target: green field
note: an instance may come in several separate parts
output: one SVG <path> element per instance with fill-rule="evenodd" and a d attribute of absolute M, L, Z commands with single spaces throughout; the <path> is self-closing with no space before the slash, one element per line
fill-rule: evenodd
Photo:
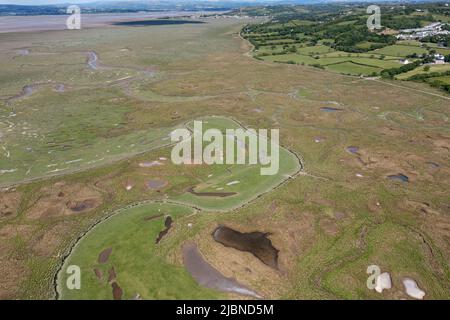
<path fill-rule="evenodd" d="M 93 229 L 78 243 L 70 257 L 66 260 L 62 270 L 66 270 L 68 265 L 76 265 L 80 267 L 82 276 L 82 286 L 80 290 L 69 290 L 65 284 L 68 275 L 63 272 L 59 273 L 58 283 L 60 299 L 91 299 L 112 300 L 112 289 L 107 280 L 109 269 L 113 267 L 117 276 L 116 281 L 123 291 L 123 300 L 131 299 L 138 294 L 144 299 L 204 299 L 221 298 L 220 294 L 211 290 L 200 287 L 183 267 L 169 262 L 167 256 L 169 252 L 175 250 L 180 244 L 182 239 L 179 233 L 193 234 L 186 225 L 179 225 L 183 217 L 192 214 L 192 210 L 186 207 L 168 204 L 161 204 L 153 203 L 122 211 Z M 172 237 L 157 245 L 155 241 L 160 231 L 164 229 L 164 217 L 148 221 L 144 219 L 159 214 L 170 215 L 174 221 L 181 229 L 176 238 Z M 112 252 L 107 263 L 102 264 L 98 263 L 98 256 L 105 248 L 112 248 Z M 97 268 L 102 271 L 103 279 L 98 279 L 93 271 Z"/>
<path fill-rule="evenodd" d="M 418 54 L 422 54 L 427 52 L 428 51 L 424 48 L 418 46 L 412 45 L 402 45 L 397 44 L 393 45 L 371 51 L 371 53 L 378 54 L 383 54 L 389 56 L 393 56 L 404 57 L 408 55 L 411 55 L 415 53 Z"/>
<path fill-rule="evenodd" d="M 259 195 L 268 192 L 291 176 L 299 172 L 302 168 L 298 158 L 289 151 L 281 147 L 279 153 L 279 170 L 277 174 L 273 175 L 261 175 L 261 165 L 210 165 L 207 177 L 200 177 L 202 182 L 195 188 L 195 192 L 236 192 L 235 196 L 221 198 L 217 197 L 199 197 L 190 193 L 186 193 L 174 199 L 178 202 L 184 203 L 198 207 L 205 210 L 217 211 L 228 211 L 243 205 L 254 199 Z M 237 129 L 241 127 L 235 122 L 229 119 L 217 117 L 212 117 L 200 119 L 204 121 L 203 130 L 211 128 L 218 129 L 225 133 L 225 129 Z M 230 141 L 230 138 L 224 134 L 224 141 Z"/>
<path fill-rule="evenodd" d="M 360 74 L 365 75 L 370 75 L 370 74 L 375 72 L 376 73 L 382 70 L 382 69 L 374 67 L 356 64 L 351 62 L 341 62 L 343 63 L 338 63 L 334 64 L 326 65 L 326 69 L 342 73 L 347 73 L 356 75 Z"/>
<path fill-rule="evenodd" d="M 401 74 L 399 76 L 395 77 L 400 80 L 406 79 L 414 75 L 418 74 L 422 74 L 434 72 L 442 72 L 449 71 L 450 69 L 450 64 L 444 64 L 440 65 L 431 65 L 429 66 L 429 70 L 427 71 L 424 70 L 425 66 L 422 66 L 408 72 Z"/>
<path fill-rule="evenodd" d="M 293 54 L 285 54 L 283 55 L 272 55 L 263 57 L 263 60 L 279 62 L 293 62 L 299 64 L 313 65 L 317 64 L 322 66 L 326 69 L 335 72 L 356 75 L 370 75 L 374 72 L 378 73 L 385 68 L 392 68 L 400 66 L 399 62 L 396 60 L 383 60 L 366 57 L 359 57 L 355 55 L 348 57 L 346 55 L 331 57 L 328 55 L 322 55 L 317 59 L 307 55 Z"/>

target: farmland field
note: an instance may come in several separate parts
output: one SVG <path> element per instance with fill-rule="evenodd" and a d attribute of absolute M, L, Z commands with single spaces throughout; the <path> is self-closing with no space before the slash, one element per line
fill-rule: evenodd
<path fill-rule="evenodd" d="M 418 54 L 422 54 L 427 52 L 428 51 L 424 48 L 419 47 L 421 46 L 409 45 L 390 45 L 392 46 L 388 46 L 381 49 L 377 49 L 371 52 L 371 53 L 382 54 L 392 56 L 397 56 L 402 57 L 408 55 L 414 54 L 414 53 Z"/>

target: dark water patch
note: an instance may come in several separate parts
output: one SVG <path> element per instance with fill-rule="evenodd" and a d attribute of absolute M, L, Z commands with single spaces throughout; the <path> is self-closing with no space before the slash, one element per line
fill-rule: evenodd
<path fill-rule="evenodd" d="M 99 255 L 98 259 L 98 263 L 103 264 L 108 262 L 111 252 L 112 254 L 112 249 L 111 247 L 103 250 Z"/>
<path fill-rule="evenodd" d="M 122 299 L 123 291 L 116 282 L 114 282 L 110 285 L 112 286 L 112 291 L 113 299 L 116 300 L 120 300 Z"/>
<path fill-rule="evenodd" d="M 163 216 L 163 214 L 159 214 L 157 215 L 149 216 L 144 218 L 145 221 L 149 221 L 154 220 Z"/>
<path fill-rule="evenodd" d="M 222 244 L 227 247 L 231 247 L 238 250 L 252 253 L 257 258 L 266 265 L 278 270 L 278 252 L 280 251 L 273 247 L 271 240 L 267 238 L 270 234 L 270 233 L 255 232 L 243 233 L 224 226 L 218 226 L 212 234 L 214 240 Z"/>
<path fill-rule="evenodd" d="M 332 112 L 343 111 L 343 109 L 331 107 L 322 107 L 320 110 L 324 112 Z"/>
<path fill-rule="evenodd" d="M 168 232 L 172 226 L 172 225 L 173 220 L 172 219 L 169 215 L 165 220 L 165 229 L 160 232 L 155 242 L 157 245 Z"/>
<path fill-rule="evenodd" d="M 94 207 L 96 203 L 96 201 L 92 199 L 86 199 L 88 200 L 78 201 L 70 201 L 67 203 L 67 207 L 71 210 L 75 212 L 80 212 L 85 210 L 90 209 Z"/>
<path fill-rule="evenodd" d="M 110 282 L 116 279 L 116 273 L 114 267 L 111 267 L 108 271 L 108 282 Z"/>
<path fill-rule="evenodd" d="M 149 180 L 151 181 L 147 181 L 147 187 L 151 189 L 160 189 L 164 187 L 168 184 L 166 181 L 160 180 Z"/>
<path fill-rule="evenodd" d="M 23 87 L 21 92 L 18 94 L 14 96 L 7 99 L 7 105 L 11 105 L 14 101 L 18 100 L 31 96 L 34 92 L 37 86 L 33 84 L 29 85 L 27 85 Z"/>
<path fill-rule="evenodd" d="M 354 146 L 350 146 L 345 149 L 350 153 L 354 154 L 358 154 L 359 148 L 360 147 Z"/>
<path fill-rule="evenodd" d="M 227 292 L 235 293 L 250 296 L 257 298 L 262 298 L 260 295 L 238 282 L 234 279 L 225 277 L 217 270 L 204 260 L 195 243 L 188 242 L 183 245 L 182 251 L 183 257 L 183 262 L 186 268 L 191 275 L 201 286 L 212 289 Z"/>
<path fill-rule="evenodd" d="M 426 162 L 426 163 L 430 168 L 435 169 L 439 168 L 440 166 L 438 163 L 429 161 L 430 162 Z"/>
<path fill-rule="evenodd" d="M 18 49 L 16 52 L 17 56 L 28 56 L 30 53 L 29 49 Z"/>
<path fill-rule="evenodd" d="M 153 20 L 149 20 L 131 21 L 117 22 L 112 25 L 123 26 L 132 26 L 136 27 L 149 26 L 172 25 L 193 24 L 202 24 L 205 22 L 193 20 L 166 19 L 155 19 Z"/>
<path fill-rule="evenodd" d="M 394 175 L 390 175 L 387 177 L 388 179 L 398 181 L 407 183 L 409 182 L 409 178 L 406 175 L 402 174 L 398 174 Z"/>
<path fill-rule="evenodd" d="M 101 280 L 103 275 L 102 276 L 102 271 L 99 269 L 95 268 L 94 271 L 95 274 L 98 279 Z"/>
<path fill-rule="evenodd" d="M 238 194 L 235 192 L 195 192 L 193 187 L 192 187 L 187 190 L 187 191 L 192 194 L 196 196 L 216 197 L 227 197 L 232 196 Z"/>
<path fill-rule="evenodd" d="M 54 86 L 54 90 L 59 93 L 65 92 L 65 85 L 63 84 L 57 84 Z"/>

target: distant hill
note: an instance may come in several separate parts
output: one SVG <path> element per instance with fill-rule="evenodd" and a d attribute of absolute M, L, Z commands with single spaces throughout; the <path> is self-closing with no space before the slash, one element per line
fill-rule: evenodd
<path fill-rule="evenodd" d="M 136 12 L 147 11 L 151 12 L 164 11 L 224 11 L 234 9 L 246 3 L 240 2 L 235 4 L 224 2 L 183 2 L 179 3 L 162 1 L 158 3 L 152 2 L 137 1 L 135 2 L 120 1 L 116 2 L 96 2 L 79 4 L 83 13 L 117 13 Z M 66 9 L 71 4 L 37 5 L 24 5 L 0 4 L 0 16 L 6 16 L 51 15 L 57 15 L 66 14 Z"/>
<path fill-rule="evenodd" d="M 83 13 L 112 13 L 148 11 L 221 11 L 230 10 L 242 7 L 271 5 L 286 4 L 284 5 L 303 4 L 319 4 L 341 2 L 353 3 L 370 2 L 374 0 L 360 0 L 356 1 L 350 0 L 205 0 L 201 1 L 185 0 L 162 0 L 157 2 L 140 0 L 131 1 L 96 1 L 78 4 Z M 32 5 L 0 4 L 0 16 L 11 15 L 55 15 L 66 14 L 66 9 L 71 3 L 59 3 L 61 4 Z M 402 2 L 432 2 L 435 0 L 410 0 Z M 387 1 L 396 2 L 391 0 L 378 0 L 374 2 L 385 2 Z"/>

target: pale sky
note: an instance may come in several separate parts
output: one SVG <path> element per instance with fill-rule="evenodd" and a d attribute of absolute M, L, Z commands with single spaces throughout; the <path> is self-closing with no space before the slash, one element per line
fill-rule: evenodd
<path fill-rule="evenodd" d="M 68 3 L 83 3 L 96 2 L 99 0 L 0 0 L 0 4 L 9 4 L 30 5 L 51 4 Z M 105 1 L 119 1 L 117 0 L 101 0 L 102 2 Z M 118 0 L 121 1 L 135 1 L 133 0 Z M 148 0 L 148 2 L 156 2 L 153 0 Z"/>
<path fill-rule="evenodd" d="M 132 2 L 136 0 L 0 0 L 0 4 L 6 4 L 29 5 L 53 4 L 58 4 L 62 3 L 67 4 L 67 3 L 74 4 L 81 3 L 104 2 L 120 2 L 125 1 Z M 244 0 L 240 2 L 264 2 L 264 0 Z M 157 0 L 138 0 L 139 1 L 143 1 L 151 3 L 152 2 L 160 2 Z M 218 0 L 201 0 L 201 2 L 209 2 L 207 1 L 214 2 Z M 162 0 L 165 2 L 169 1 L 173 2 L 177 2 L 177 0 Z M 221 0 L 224 1 L 236 2 L 238 0 Z M 269 2 L 276 2 L 277 0 L 266 1 Z M 186 0 L 182 0 L 181 2 L 187 2 Z M 189 2 L 194 2 L 197 0 L 192 0 Z"/>

